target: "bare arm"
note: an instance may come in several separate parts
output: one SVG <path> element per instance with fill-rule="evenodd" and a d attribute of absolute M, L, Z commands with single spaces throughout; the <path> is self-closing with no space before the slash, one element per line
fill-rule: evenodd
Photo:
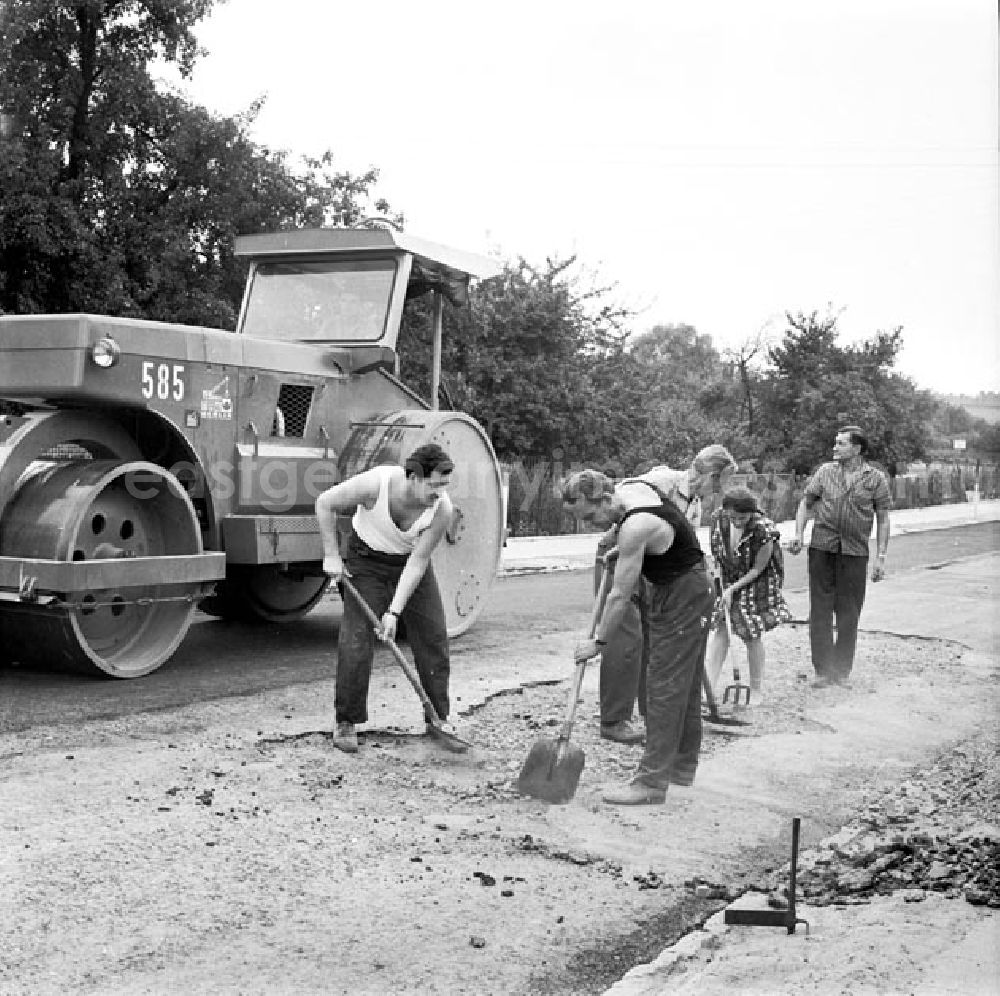
<path fill-rule="evenodd" d="M 401 574 L 389 609 L 398 615 L 402 611 L 419 582 L 425 574 L 434 550 L 444 536 L 452 516 L 452 504 L 443 498 L 438 504 L 431 524 L 420 536 Z"/>
<path fill-rule="evenodd" d="M 740 589 L 751 585 L 766 569 L 772 556 L 774 540 L 769 540 L 760 549 L 750 570 L 739 579 L 723 591 L 723 597 L 730 602 L 734 593 Z"/>
<path fill-rule="evenodd" d="M 628 528 L 636 521 L 633 517 L 626 524 L 619 536 L 619 555 L 615 566 L 614 581 L 608 596 L 602 618 L 594 637 L 603 643 L 616 631 L 640 577 L 645 544 L 641 539 L 637 542 L 634 535 L 635 531 Z"/>
<path fill-rule="evenodd" d="M 872 570 L 872 577 L 873 583 L 882 580 L 885 576 L 885 560 L 890 534 L 890 518 L 888 509 L 876 510 L 876 545 L 877 555 L 876 562 Z"/>
<path fill-rule="evenodd" d="M 661 537 L 665 535 L 667 540 L 664 550 L 672 545 L 675 534 L 673 528 L 658 518 L 645 515 L 632 517 L 624 523 L 619 532 L 618 546 L 619 554 L 615 568 L 614 583 L 608 596 L 602 618 L 598 625 L 595 638 L 583 641 L 577 645 L 575 655 L 577 661 L 590 659 L 600 652 L 599 643 L 606 643 L 609 636 L 613 634 L 620 624 L 625 609 L 641 575 L 642 564 L 648 542 L 655 536 Z M 665 533 L 660 531 L 661 526 Z"/>
<path fill-rule="evenodd" d="M 452 518 L 453 507 L 446 495 L 438 503 L 430 526 L 421 534 L 402 571 L 389 607 L 382 617 L 382 631 L 380 635 L 382 639 L 395 639 L 398 619 L 412 594 L 426 572 L 434 550 L 444 536 Z"/>
<path fill-rule="evenodd" d="M 811 516 L 811 507 L 813 503 L 809 501 L 808 496 L 804 495 L 798 506 L 795 518 L 795 537 L 790 542 L 788 548 L 790 553 L 797 554 L 802 550 L 804 533 L 807 521 Z"/>
<path fill-rule="evenodd" d="M 379 487 L 379 477 L 377 472 L 369 471 L 351 478 L 324 491 L 316 500 L 315 509 L 324 550 L 324 572 L 338 580 L 343 571 L 343 564 L 339 550 L 337 532 L 337 515 L 351 513 L 361 504 L 371 507 L 377 499 Z"/>

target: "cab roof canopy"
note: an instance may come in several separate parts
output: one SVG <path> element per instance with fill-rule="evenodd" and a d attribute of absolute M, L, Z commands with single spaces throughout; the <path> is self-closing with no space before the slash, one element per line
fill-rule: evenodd
<path fill-rule="evenodd" d="M 379 227 L 358 229 L 326 228 L 237 236 L 234 251 L 237 257 L 258 261 L 295 257 L 315 257 L 346 254 L 363 255 L 410 254 L 411 264 L 407 297 L 418 296 L 430 290 L 440 290 L 454 305 L 466 304 L 469 279 L 473 277 L 485 279 L 501 273 L 502 265 L 490 257 L 455 249 L 388 228 Z"/>

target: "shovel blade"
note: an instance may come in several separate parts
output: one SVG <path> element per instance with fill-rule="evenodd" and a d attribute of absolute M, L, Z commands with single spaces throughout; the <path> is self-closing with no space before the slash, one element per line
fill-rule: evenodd
<path fill-rule="evenodd" d="M 427 724 L 427 731 L 430 736 L 437 741 L 447 750 L 453 753 L 466 753 L 472 745 L 462 738 L 452 729 L 447 728 L 446 724 L 440 721 L 433 721 Z"/>
<path fill-rule="evenodd" d="M 581 748 L 556 740 L 545 738 L 535 743 L 522 767 L 518 780 L 518 790 L 521 794 L 558 804 L 566 803 L 573 798 L 585 763 L 585 753 Z"/>

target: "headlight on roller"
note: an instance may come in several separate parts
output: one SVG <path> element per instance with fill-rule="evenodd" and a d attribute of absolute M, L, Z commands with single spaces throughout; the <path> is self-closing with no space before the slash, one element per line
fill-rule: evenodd
<path fill-rule="evenodd" d="M 121 354 L 121 348 L 114 339 L 109 336 L 104 336 L 91 347 L 91 357 L 96 366 L 103 368 L 110 368 L 118 362 Z"/>

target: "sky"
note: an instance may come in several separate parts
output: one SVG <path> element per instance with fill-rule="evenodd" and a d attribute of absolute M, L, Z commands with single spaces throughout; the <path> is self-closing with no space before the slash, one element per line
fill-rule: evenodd
<path fill-rule="evenodd" d="M 227 0 L 197 30 L 207 53 L 184 86 L 190 97 L 220 114 L 235 114 L 266 97 L 251 134 L 260 144 L 305 156 L 331 150 L 338 170 L 379 169 L 378 193 L 405 215 L 408 232 L 449 246 L 538 263 L 575 254 L 582 279 L 614 287 L 612 298 L 636 312 L 629 326 L 638 334 L 657 324 L 685 323 L 710 336 L 718 349 L 736 348 L 762 332 L 780 340 L 785 312 L 836 313 L 843 345 L 902 325 L 904 345 L 896 367 L 923 388 L 958 394 L 1000 389 L 1000 205 L 998 201 L 998 94 L 997 9 L 993 0 L 510 0 L 494 3 L 309 0 Z"/>

